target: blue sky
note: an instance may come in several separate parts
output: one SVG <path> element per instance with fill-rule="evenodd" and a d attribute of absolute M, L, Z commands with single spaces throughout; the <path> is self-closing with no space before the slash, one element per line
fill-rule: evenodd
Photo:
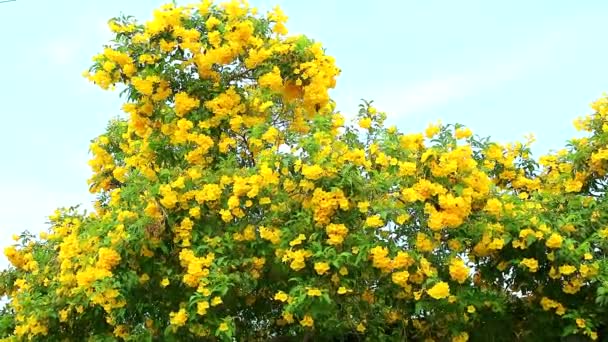
<path fill-rule="evenodd" d="M 589 103 L 608 90 L 606 60 L 608 49 L 604 14 L 608 9 L 607 1 L 413 1 L 294 1 L 250 1 L 263 11 L 279 3 L 290 19 L 287 25 L 291 33 L 303 33 L 323 43 L 343 71 L 333 96 L 344 114 L 353 114 L 361 98 L 375 100 L 377 108 L 388 112 L 390 121 L 404 131 L 418 131 L 437 120 L 467 124 L 476 133 L 504 142 L 519 139 L 531 131 L 537 136 L 536 153 L 562 147 L 565 141 L 576 134 L 571 123 L 576 116 L 589 113 Z M 121 102 L 117 92 L 105 92 L 88 83 L 81 75 L 109 37 L 106 20 L 121 13 L 131 14 L 144 21 L 162 1 L 68 1 L 18 0 L 0 5 L 0 99 L 1 103 L 0 146 L 0 245 L 10 244 L 10 236 L 26 229 L 36 233 L 45 229 L 46 218 L 56 207 L 82 204 L 88 208 L 92 199 L 85 180 L 91 175 L 87 165 L 89 140 L 103 132 L 107 121 L 120 113 Z M 2 256 L 0 268 L 6 264 Z"/>

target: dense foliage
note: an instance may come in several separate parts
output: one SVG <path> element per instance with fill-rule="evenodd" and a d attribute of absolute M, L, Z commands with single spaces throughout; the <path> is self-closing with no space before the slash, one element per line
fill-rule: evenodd
<path fill-rule="evenodd" d="M 475 135 L 461 125 L 431 125 L 422 133 L 405 134 L 384 125 L 386 115 L 365 102 L 351 124 L 338 112 L 328 95 L 340 70 L 319 44 L 303 36 L 287 37 L 284 14 L 277 8 L 264 16 L 240 1 L 214 5 L 206 1 L 192 7 L 162 6 L 145 25 L 127 17 L 109 21 L 116 39 L 98 55 L 87 77 L 102 88 L 124 88 L 126 118 L 113 120 L 105 133 L 92 141 L 90 190 L 97 195 L 94 213 L 82 213 L 76 208 L 59 209 L 50 219 L 50 231 L 37 237 L 25 232 L 4 252 L 13 265 L 0 276 L 0 290 L 10 298 L 0 317 L 0 334 L 8 340 L 176 341 L 203 340 L 324 340 L 547 341 L 570 335 L 607 339 L 608 269 L 608 205 L 605 191 L 608 162 L 608 98 L 593 103 L 594 114 L 576 121 L 587 137 L 570 141 L 566 148 L 534 160 L 530 154 L 530 142 L 502 144 Z"/>

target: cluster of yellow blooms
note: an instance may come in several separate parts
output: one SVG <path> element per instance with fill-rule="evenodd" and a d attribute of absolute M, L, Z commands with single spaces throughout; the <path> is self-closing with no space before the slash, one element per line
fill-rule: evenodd
<path fill-rule="evenodd" d="M 123 109 L 128 118 L 112 121 L 106 133 L 93 141 L 91 191 L 98 194 L 94 213 L 80 214 L 74 209 L 58 210 L 50 219 L 52 228 L 37 239 L 25 234 L 4 251 L 13 267 L 0 283 L 10 299 L 11 321 L 0 333 L 9 340 L 57 338 L 65 341 L 77 338 L 139 340 L 164 338 L 184 340 L 214 335 L 223 340 L 314 334 L 338 337 L 353 333 L 379 340 L 394 338 L 433 341 L 478 339 L 492 326 L 480 318 L 485 314 L 513 323 L 514 335 L 533 332 L 535 325 L 550 324 L 530 338 L 551 339 L 561 326 L 598 340 L 608 304 L 607 268 L 604 256 L 608 243 L 608 205 L 604 199 L 608 159 L 608 100 L 604 97 L 592 105 L 595 113 L 575 123 L 591 137 L 573 140 L 570 148 L 540 158 L 537 164 L 530 156 L 530 143 L 497 144 L 477 137 L 465 126 L 432 124 L 422 133 L 402 134 L 394 127 L 383 127 L 386 115 L 365 102 L 351 126 L 336 109 L 328 94 L 340 70 L 318 44 L 303 36 L 287 37 L 286 17 L 278 7 L 263 17 L 243 0 L 214 5 L 207 0 L 192 6 L 163 5 L 144 25 L 123 17 L 109 22 L 117 40 L 97 56 L 87 78 L 105 90 L 124 84 L 128 100 Z"/>

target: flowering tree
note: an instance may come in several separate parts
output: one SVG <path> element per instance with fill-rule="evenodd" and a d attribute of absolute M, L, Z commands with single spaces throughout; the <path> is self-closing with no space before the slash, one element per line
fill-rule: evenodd
<path fill-rule="evenodd" d="M 303 36 L 288 37 L 284 15 L 278 8 L 264 16 L 236 0 L 217 6 L 205 1 L 193 7 L 164 6 L 143 26 L 129 17 L 109 21 L 116 38 L 97 57 L 87 77 L 104 90 L 118 85 L 124 89 L 126 118 L 111 121 L 105 133 L 92 141 L 90 190 L 98 195 L 93 213 L 81 213 L 75 208 L 58 209 L 50 218 L 50 231 L 37 238 L 25 232 L 4 252 L 13 265 L 0 276 L 0 288 L 10 301 L 0 316 L 0 334 L 8 340 L 129 340 L 133 341 L 246 340 L 359 340 L 546 341 L 569 335 L 606 338 L 608 277 L 605 251 L 608 247 L 608 206 L 605 192 L 608 164 L 608 99 L 602 98 L 593 105 L 595 113 L 576 122 L 589 136 L 570 141 L 566 148 L 535 161 L 530 155 L 528 142 L 502 145 L 474 135 L 461 125 L 430 125 L 424 133 L 405 134 L 383 124 L 386 115 L 365 102 L 351 125 L 336 111 L 328 93 L 340 71 L 319 44 Z"/>

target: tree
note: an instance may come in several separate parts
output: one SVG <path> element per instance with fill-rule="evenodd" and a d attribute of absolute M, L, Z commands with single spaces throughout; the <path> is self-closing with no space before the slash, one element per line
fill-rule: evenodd
<path fill-rule="evenodd" d="M 25 232 L 5 252 L 13 266 L 1 274 L 0 287 L 10 300 L 0 317 L 0 334 L 7 340 L 122 340 L 142 341 L 237 340 L 359 340 L 546 341 L 569 335 L 606 338 L 608 215 L 605 189 L 608 163 L 608 98 L 599 99 L 593 106 L 595 113 L 576 122 L 589 136 L 570 141 L 566 148 L 538 159 L 531 158 L 530 143 L 499 144 L 475 135 L 461 125 L 430 125 L 424 133 L 405 134 L 384 125 L 386 115 L 364 101 L 353 125 L 337 112 L 328 94 L 340 70 L 319 44 L 303 36 L 287 37 L 286 16 L 277 8 L 263 16 L 237 0 L 217 6 L 205 1 L 195 6 L 179 7 L 169 4 L 154 12 L 154 18 L 142 25 L 127 16 L 109 21 L 116 39 L 97 57 L 87 77 L 102 88 L 122 87 L 128 118 L 112 120 L 105 133 L 92 141 L 90 189 L 98 196 L 92 214 L 64 207 L 50 217 L 50 232 L 37 237 Z"/>

